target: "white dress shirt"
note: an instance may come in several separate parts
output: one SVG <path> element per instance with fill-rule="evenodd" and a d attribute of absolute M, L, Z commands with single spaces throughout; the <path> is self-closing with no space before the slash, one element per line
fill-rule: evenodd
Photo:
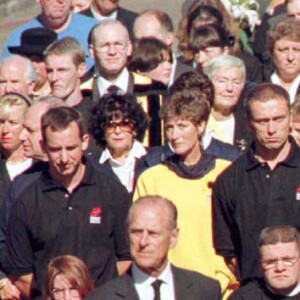
<path fill-rule="evenodd" d="M 131 149 L 124 163 L 118 161 L 113 158 L 108 148 L 106 148 L 103 152 L 100 158 L 99 162 L 102 164 L 108 160 L 115 174 L 117 175 L 121 182 L 127 189 L 129 193 L 133 191 L 135 180 L 135 163 L 137 159 L 145 155 L 146 153 L 145 147 L 139 142 L 135 140 Z"/>
<path fill-rule="evenodd" d="M 127 92 L 129 81 L 130 75 L 128 70 L 126 69 L 128 68 L 124 68 L 117 78 L 113 81 L 109 81 L 104 78 L 100 76 L 97 77 L 96 82 L 97 87 L 100 94 L 102 96 L 106 93 L 107 89 L 112 85 L 115 85 L 125 93 Z"/>
<path fill-rule="evenodd" d="M 168 262 L 167 266 L 161 274 L 156 278 L 148 275 L 142 271 L 133 263 L 132 269 L 132 273 L 135 284 L 134 285 L 138 294 L 140 300 L 154 300 L 154 290 L 151 284 L 159 278 L 162 282 L 160 287 L 160 291 L 161 299 L 175 300 L 175 292 L 174 281 L 170 263 Z"/>

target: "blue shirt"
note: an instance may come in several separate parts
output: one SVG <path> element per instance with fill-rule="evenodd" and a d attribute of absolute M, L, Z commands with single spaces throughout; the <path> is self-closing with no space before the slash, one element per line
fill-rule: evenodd
<path fill-rule="evenodd" d="M 86 55 L 86 59 L 87 71 L 94 65 L 94 61 L 90 55 L 88 47 L 88 37 L 91 30 L 98 22 L 97 20 L 83 15 L 77 14 L 72 13 L 72 17 L 69 26 L 64 30 L 58 33 L 58 40 L 68 36 L 77 39 L 80 43 L 84 49 Z M 28 22 L 23 24 L 12 31 L 3 45 L 3 48 L 1 54 L 0 59 L 7 57 L 10 53 L 8 49 L 9 46 L 19 46 L 22 32 L 28 29 L 32 28 L 41 27 L 45 27 L 40 21 L 37 16 Z"/>

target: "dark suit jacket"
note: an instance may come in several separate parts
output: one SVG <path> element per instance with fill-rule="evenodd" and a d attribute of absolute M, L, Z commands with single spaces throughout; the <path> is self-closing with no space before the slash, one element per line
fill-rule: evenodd
<path fill-rule="evenodd" d="M 133 38 L 133 25 L 135 20 L 137 16 L 137 13 L 131 11 L 123 8 L 121 7 L 119 7 L 117 11 L 117 20 L 118 20 L 124 24 L 124 26 L 128 29 L 131 39 Z M 81 12 L 81 14 L 91 17 L 94 17 L 92 13 L 90 8 L 88 8 L 88 9 Z"/>
<path fill-rule="evenodd" d="M 221 300 L 221 292 L 219 283 L 215 280 L 198 273 L 182 269 L 172 266 L 172 270 L 174 278 L 175 292 L 175 296 L 177 300 L 197 300 L 195 299 L 214 300 Z M 122 276 L 114 279 L 101 286 L 85 298 L 87 300 L 118 300 L 122 299 L 135 300 L 140 300 L 134 286 L 133 278 L 130 272 L 129 272 Z"/>
<path fill-rule="evenodd" d="M 176 65 L 174 77 L 174 81 L 183 74 L 188 72 L 195 71 L 195 69 L 191 66 L 183 63 L 177 59 L 176 60 Z M 173 85 L 173 82 L 172 83 Z"/>

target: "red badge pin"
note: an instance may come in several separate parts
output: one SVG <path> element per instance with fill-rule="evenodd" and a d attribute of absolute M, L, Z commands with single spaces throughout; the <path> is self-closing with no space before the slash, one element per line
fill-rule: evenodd
<path fill-rule="evenodd" d="M 296 200 L 299 201 L 300 201 L 300 187 L 299 185 L 296 191 Z"/>
<path fill-rule="evenodd" d="M 101 207 L 95 207 L 91 210 L 90 215 L 90 216 L 89 220 L 90 224 L 101 224 L 102 211 Z"/>

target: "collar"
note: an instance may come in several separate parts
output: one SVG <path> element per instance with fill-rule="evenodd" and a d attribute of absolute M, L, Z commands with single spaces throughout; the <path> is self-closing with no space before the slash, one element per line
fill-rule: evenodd
<path fill-rule="evenodd" d="M 293 81 L 291 85 L 289 90 L 288 91 L 290 98 L 290 103 L 292 104 L 294 102 L 297 91 L 300 84 L 300 72 L 298 75 Z M 271 75 L 271 82 L 275 84 L 277 84 L 281 86 L 281 82 L 279 77 L 276 71 Z"/>
<path fill-rule="evenodd" d="M 168 85 L 168 88 L 172 85 L 175 79 L 175 75 L 177 64 L 177 60 L 176 56 L 172 51 L 172 58 L 171 73 Z"/>
<path fill-rule="evenodd" d="M 93 17 L 99 21 L 110 20 L 116 20 L 117 18 L 117 13 L 118 9 L 117 9 L 110 14 L 111 15 L 105 16 L 104 16 L 99 13 L 94 9 L 93 4 L 92 6 L 91 4 L 90 9 L 92 13 Z"/>
<path fill-rule="evenodd" d="M 295 287 L 292 291 L 287 294 L 281 295 L 280 296 L 292 297 L 295 296 L 300 293 L 300 281 L 298 281 L 297 285 Z M 274 291 L 267 283 L 266 286 L 269 290 L 270 291 L 275 295 L 280 295 Z"/>
<path fill-rule="evenodd" d="M 43 192 L 49 192 L 58 189 L 65 189 L 60 183 L 54 180 L 49 172 L 49 163 L 47 163 L 47 166 L 42 170 L 41 183 L 41 188 Z M 83 162 L 85 165 L 85 172 L 82 180 L 77 187 L 81 186 L 94 185 L 95 183 L 95 171 L 93 167 L 89 161 L 84 158 L 83 157 Z"/>
<path fill-rule="evenodd" d="M 115 85 L 118 87 L 125 93 L 127 92 L 129 80 L 130 75 L 128 70 L 126 69 L 128 68 L 124 68 L 117 78 L 113 81 L 111 82 L 100 76 L 97 77 L 97 86 L 99 90 L 100 94 L 100 95 L 104 95 L 106 91 L 111 85 Z"/>
<path fill-rule="evenodd" d="M 289 143 L 290 141 L 291 145 L 290 151 L 287 156 L 283 161 L 279 163 L 288 167 L 294 168 L 300 165 L 299 162 L 299 158 L 297 158 L 298 149 L 298 147 L 293 139 L 294 138 L 289 138 Z M 246 171 L 250 171 L 250 170 L 260 166 L 262 163 L 256 159 L 255 154 L 255 141 L 254 141 L 250 144 L 248 152 L 246 154 Z"/>
<path fill-rule="evenodd" d="M 138 285 L 146 287 L 151 285 L 152 283 L 158 279 L 159 279 L 163 281 L 163 283 L 169 284 L 167 285 L 172 284 L 172 272 L 170 262 L 168 262 L 167 265 L 163 271 L 157 278 L 150 276 L 139 269 L 137 265 L 134 262 L 131 269 L 135 284 Z"/>
<path fill-rule="evenodd" d="M 126 157 L 126 162 L 129 161 L 136 159 L 134 158 L 139 158 L 145 155 L 146 154 L 146 150 L 144 146 L 139 142 L 136 140 L 134 140 L 133 145 L 130 151 L 129 152 L 127 159 Z M 114 164 L 119 165 L 121 164 L 113 158 L 109 149 L 106 147 L 104 151 L 102 153 L 100 158 L 99 163 L 102 164 L 109 160 L 113 162 Z"/>
<path fill-rule="evenodd" d="M 193 179 L 197 179 L 201 178 L 211 171 L 215 166 L 215 157 L 209 154 L 204 151 L 202 151 L 200 160 L 194 165 L 192 166 L 188 166 L 184 165 L 184 163 L 180 161 L 180 156 L 175 154 L 166 157 L 165 161 L 161 162 L 161 163 L 165 165 L 173 171 L 179 176 L 184 178 Z"/>

